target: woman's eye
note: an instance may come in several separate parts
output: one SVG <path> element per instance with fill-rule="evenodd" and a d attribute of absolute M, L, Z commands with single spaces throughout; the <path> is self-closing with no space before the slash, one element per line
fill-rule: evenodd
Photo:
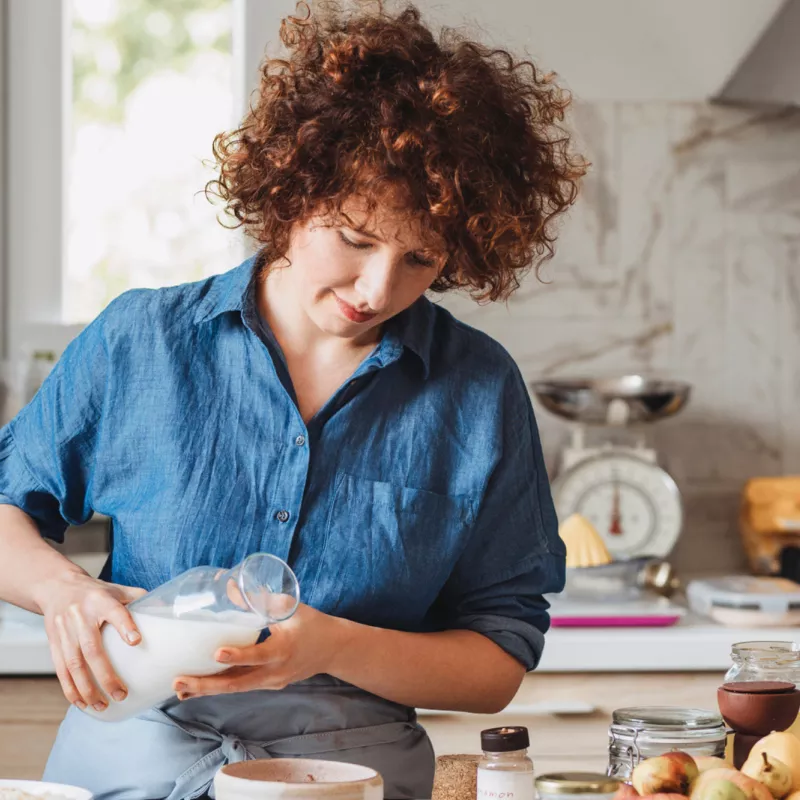
<path fill-rule="evenodd" d="M 432 258 L 428 258 L 418 253 L 412 253 L 408 256 L 411 263 L 417 266 L 430 268 L 436 266 L 436 260 Z"/>
<path fill-rule="evenodd" d="M 369 249 L 372 245 L 369 243 L 358 243 L 351 240 L 341 231 L 339 231 L 339 236 L 343 243 L 350 247 L 355 249 L 362 250 Z"/>

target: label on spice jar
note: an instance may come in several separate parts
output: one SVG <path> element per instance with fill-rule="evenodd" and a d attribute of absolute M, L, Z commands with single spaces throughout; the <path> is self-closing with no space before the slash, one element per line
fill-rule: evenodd
<path fill-rule="evenodd" d="M 477 774 L 477 800 L 534 800 L 534 772 L 519 772 L 496 770 L 478 769 Z"/>

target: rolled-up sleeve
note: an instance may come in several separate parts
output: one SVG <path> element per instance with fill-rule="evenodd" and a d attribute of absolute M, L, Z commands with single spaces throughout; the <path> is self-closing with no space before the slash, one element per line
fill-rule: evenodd
<path fill-rule="evenodd" d="M 565 548 L 558 534 L 558 527 L 533 409 L 521 375 L 514 367 L 504 386 L 503 399 L 494 421 L 502 446 L 483 498 L 468 543 L 433 610 L 439 627 L 473 630 L 489 638 L 531 671 L 538 665 L 544 646 L 544 635 L 549 627 L 548 603 L 542 595 L 563 591 L 565 576 Z"/>
<path fill-rule="evenodd" d="M 92 514 L 90 490 L 101 421 L 107 376 L 107 356 L 102 329 L 102 315 L 72 342 L 30 403 L 0 431 L 0 504 L 16 506 L 33 518 L 43 536 L 62 542 L 66 527 L 85 523 Z"/>

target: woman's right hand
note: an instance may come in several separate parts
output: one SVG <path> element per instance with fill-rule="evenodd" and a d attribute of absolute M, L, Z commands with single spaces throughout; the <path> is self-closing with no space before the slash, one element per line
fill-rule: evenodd
<path fill-rule="evenodd" d="M 53 662 L 64 694 L 68 701 L 82 709 L 92 705 L 98 712 L 107 708 L 107 701 L 102 692 L 118 701 L 127 697 L 127 690 L 111 665 L 102 642 L 101 629 L 104 623 L 110 624 L 129 645 L 137 645 L 142 639 L 126 605 L 146 593 L 143 589 L 109 583 L 93 578 L 85 573 L 72 572 L 40 587 L 38 605 L 43 615 Z"/>

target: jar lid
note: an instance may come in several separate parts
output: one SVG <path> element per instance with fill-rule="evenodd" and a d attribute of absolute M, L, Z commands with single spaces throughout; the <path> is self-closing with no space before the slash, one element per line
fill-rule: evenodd
<path fill-rule="evenodd" d="M 535 780 L 536 787 L 541 794 L 554 795 L 604 794 L 610 794 L 616 792 L 620 785 L 620 781 L 600 773 L 583 772 L 545 773 Z"/>
<path fill-rule="evenodd" d="M 651 706 L 653 707 L 631 707 L 614 710 L 612 717 L 614 723 L 638 729 L 656 729 L 666 731 L 693 729 L 694 730 L 716 728 L 724 725 L 722 717 L 717 713 L 701 709 L 691 708 Z"/>
<path fill-rule="evenodd" d="M 796 688 L 796 684 L 791 682 L 781 681 L 761 680 L 763 681 L 736 681 L 723 684 L 722 689 L 727 692 L 738 694 L 792 694 Z"/>
<path fill-rule="evenodd" d="M 481 732 L 481 745 L 483 750 L 487 752 L 509 752 L 521 750 L 528 748 L 530 743 L 529 739 L 528 728 L 521 726 L 516 727 L 500 727 L 485 730 Z"/>

